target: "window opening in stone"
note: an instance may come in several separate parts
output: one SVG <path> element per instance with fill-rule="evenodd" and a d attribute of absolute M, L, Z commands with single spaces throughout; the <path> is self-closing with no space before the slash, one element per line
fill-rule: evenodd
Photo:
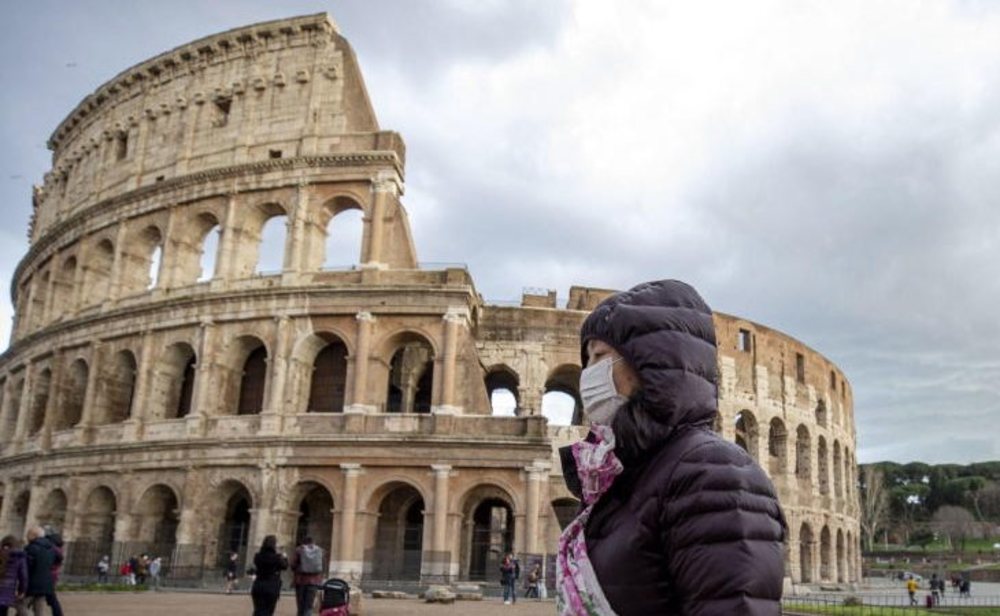
<path fill-rule="evenodd" d="M 40 372 L 37 378 L 32 385 L 33 391 L 32 398 L 31 411 L 29 417 L 29 435 L 34 435 L 41 431 L 44 424 L 46 411 L 51 390 L 52 372 L 47 368 Z"/>
<path fill-rule="evenodd" d="M 117 161 L 122 161 L 127 157 L 128 151 L 128 134 L 125 132 L 120 132 L 116 135 L 115 144 L 115 156 Z"/>
<path fill-rule="evenodd" d="M 746 451 L 756 460 L 758 456 L 758 430 L 756 418 L 747 410 L 743 410 L 736 416 L 735 437 L 735 443 Z"/>
<path fill-rule="evenodd" d="M 579 392 L 580 367 L 572 364 L 565 364 L 553 370 L 547 378 L 541 403 L 541 412 L 549 421 L 550 425 L 581 425 L 584 420 L 582 411 L 583 407 Z"/>
<path fill-rule="evenodd" d="M 231 108 L 232 99 L 228 97 L 221 97 L 213 100 L 216 113 L 213 123 L 213 127 L 223 127 L 227 125 Z"/>
<path fill-rule="evenodd" d="M 751 331 L 744 329 L 740 329 L 738 336 L 738 350 L 742 352 L 751 352 L 752 348 L 752 342 Z"/>
<path fill-rule="evenodd" d="M 819 479 L 819 492 L 824 495 L 829 493 L 829 463 L 827 446 L 824 437 L 820 436 L 818 439 L 817 456 Z"/>
<path fill-rule="evenodd" d="M 280 150 L 271 149 L 270 151 L 269 149 L 269 158 L 272 159 L 281 159 L 282 157 L 282 151 Z"/>
<path fill-rule="evenodd" d="M 104 380 L 103 387 L 99 389 L 100 399 L 98 403 L 98 424 L 123 422 L 131 416 L 131 409 L 133 402 L 137 368 L 136 361 L 132 353 L 128 351 L 122 351 L 116 354 L 113 362 Z"/>
<path fill-rule="evenodd" d="M 810 454 L 811 443 L 808 429 L 803 425 L 799 425 L 796 434 L 796 450 L 795 473 L 800 480 L 809 480 L 811 475 Z"/>
<path fill-rule="evenodd" d="M 286 215 L 276 215 L 267 220 L 262 229 L 259 247 L 259 257 L 255 272 L 259 275 L 269 275 L 280 274 L 283 269 L 283 264 L 287 219 Z"/>
<path fill-rule="evenodd" d="M 374 553 L 369 552 L 364 561 L 373 563 L 374 569 L 372 577 L 378 580 L 419 580 L 422 557 L 422 545 L 424 518 L 424 502 L 418 491 L 408 485 L 396 488 L 383 499 L 379 507 Z"/>
<path fill-rule="evenodd" d="M 799 383 L 805 383 L 805 366 L 804 355 L 800 353 L 796 353 L 796 378 Z"/>
<path fill-rule="evenodd" d="M 828 418 L 826 405 L 825 400 L 821 399 L 817 402 L 817 406 L 815 412 L 816 423 L 820 426 L 825 427 L 827 426 Z"/>
<path fill-rule="evenodd" d="M 390 363 L 388 388 L 386 403 L 386 413 L 429 413 L 431 409 L 431 400 L 434 366 L 431 346 L 421 341 L 413 341 L 405 344 L 395 352 Z"/>
<path fill-rule="evenodd" d="M 83 359 L 77 359 L 70 367 L 62 403 L 61 413 L 57 413 L 57 419 L 54 423 L 54 429 L 59 430 L 68 429 L 78 424 L 82 417 L 89 375 L 89 367 Z"/>
<path fill-rule="evenodd" d="M 512 370 L 505 366 L 497 366 L 489 371 L 485 377 L 485 384 L 493 416 L 513 416 L 518 414 L 518 392 L 519 378 Z"/>
<path fill-rule="evenodd" d="M 836 391 L 837 387 L 837 382 L 836 375 L 834 371 L 830 371 L 830 388 L 834 391 Z"/>
<path fill-rule="evenodd" d="M 261 346 L 253 350 L 248 356 L 244 363 L 240 385 L 239 400 L 237 414 L 242 415 L 259 414 L 263 407 L 267 367 L 267 352 L 265 347 Z"/>
<path fill-rule="evenodd" d="M 775 476 L 783 474 L 786 470 L 787 466 L 787 431 L 782 421 L 776 417 L 771 420 L 769 428 L 768 442 L 769 460 L 769 470 L 771 475 Z"/>
<path fill-rule="evenodd" d="M 810 527 L 807 523 L 803 523 L 800 528 L 799 537 L 799 544 L 800 552 L 799 556 L 800 570 L 800 582 L 805 583 L 809 583 L 813 581 L 813 577 L 812 573 L 813 567 L 813 549 L 814 541 Z"/>
<path fill-rule="evenodd" d="M 160 176 L 156 176 L 155 181 L 155 183 L 159 183 L 165 181 L 165 176 L 161 175 Z"/>
<path fill-rule="evenodd" d="M 180 418 L 185 417 L 190 413 L 193 398 L 196 362 L 196 357 L 192 354 L 184 366 L 175 417 Z"/>
<path fill-rule="evenodd" d="M 148 274 L 149 280 L 146 289 L 151 290 L 157 286 L 159 278 L 162 258 L 162 246 L 157 245 L 151 254 Z"/>
<path fill-rule="evenodd" d="M 362 241 L 364 229 L 364 213 L 359 209 L 346 209 L 332 217 L 326 226 L 326 236 L 324 242 L 324 256 L 321 269 L 328 270 L 352 269 L 360 262 Z"/>
<path fill-rule="evenodd" d="M 196 282 L 202 282 L 210 280 L 215 277 L 216 271 L 216 260 L 219 247 L 221 232 L 221 227 L 216 224 L 207 232 L 202 243 L 201 252 L 199 260 L 200 272 Z"/>
<path fill-rule="evenodd" d="M 314 361 L 310 386 L 309 402 L 307 408 L 309 412 L 320 412 L 327 413 L 342 412 L 344 407 L 346 383 L 347 359 L 347 348 L 342 342 L 334 342 L 324 347 L 317 355 Z"/>

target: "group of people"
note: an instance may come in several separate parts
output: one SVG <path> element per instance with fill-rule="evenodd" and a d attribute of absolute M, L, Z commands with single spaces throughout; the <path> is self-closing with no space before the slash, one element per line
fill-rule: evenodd
<path fill-rule="evenodd" d="M 945 597 L 947 586 L 947 582 L 944 577 L 939 577 L 935 572 L 929 581 L 929 587 L 930 593 L 926 598 L 927 607 L 932 607 L 939 604 Z M 953 575 L 950 581 L 954 589 L 958 590 L 960 597 L 971 597 L 971 581 L 958 575 Z M 913 575 L 908 575 L 906 581 L 906 587 L 910 601 L 910 605 L 918 605 L 916 593 L 919 588 L 919 584 L 917 580 Z"/>
<path fill-rule="evenodd" d="M 281 573 L 291 568 L 293 574 L 293 586 L 295 591 L 297 616 L 312 616 L 318 587 L 322 584 L 324 571 L 324 551 L 308 536 L 303 538 L 289 559 L 285 553 L 278 550 L 276 536 L 268 535 L 264 539 L 260 549 L 254 556 L 252 567 L 248 567 L 247 572 L 253 579 L 251 594 L 253 606 L 253 616 L 273 616 L 282 586 Z M 231 569 L 235 577 L 237 557 L 234 553 L 230 558 Z M 230 568 L 226 568 L 227 591 L 230 587 Z"/>
<path fill-rule="evenodd" d="M 55 591 L 63 561 L 63 541 L 57 532 L 47 533 L 42 527 L 36 526 L 27 530 L 25 546 L 18 537 L 8 535 L 0 539 L 0 610 L 0 616 L 6 616 L 12 608 L 17 616 L 29 613 L 40 616 L 50 609 L 52 616 L 62 616 L 63 612 Z"/>
<path fill-rule="evenodd" d="M 119 567 L 119 574 L 122 584 L 131 586 L 144 585 L 150 582 L 153 587 L 159 587 L 162 564 L 162 558 L 158 556 L 152 559 L 147 553 L 137 556 L 133 555 L 121 563 Z M 107 583 L 110 566 L 110 556 L 104 555 L 97 565 L 98 583 Z"/>
<path fill-rule="evenodd" d="M 501 584 L 503 591 L 503 603 L 509 605 L 516 603 L 517 595 L 516 586 L 521 574 L 519 561 L 514 557 L 513 553 L 508 552 L 503 558 L 499 567 Z M 541 574 L 541 563 L 535 563 L 527 577 L 524 598 L 541 598 L 543 581 Z"/>

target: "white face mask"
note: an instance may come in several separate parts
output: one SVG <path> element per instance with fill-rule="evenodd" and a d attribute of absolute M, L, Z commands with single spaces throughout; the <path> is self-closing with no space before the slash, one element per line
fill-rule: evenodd
<path fill-rule="evenodd" d="M 616 411 L 627 402 L 627 398 L 617 393 L 612 376 L 613 366 L 621 357 L 613 359 L 608 357 L 582 370 L 580 380 L 580 392 L 583 404 L 583 411 L 590 423 L 608 425 Z"/>

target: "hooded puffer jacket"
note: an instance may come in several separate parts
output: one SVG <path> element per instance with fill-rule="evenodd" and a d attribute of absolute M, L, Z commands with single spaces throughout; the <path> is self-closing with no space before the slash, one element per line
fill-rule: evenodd
<path fill-rule="evenodd" d="M 586 365 L 586 343 L 595 338 L 613 346 L 638 373 L 641 387 L 639 412 L 647 416 L 643 451 L 596 504 L 585 531 L 589 556 L 606 597 L 617 614 L 750 615 L 779 615 L 783 578 L 783 542 L 786 525 L 770 479 L 743 449 L 724 440 L 710 429 L 717 410 L 716 348 L 712 312 L 693 288 L 676 280 L 646 283 L 603 301 L 585 321 L 580 335 Z M 568 486 L 580 496 L 572 455 L 562 456 Z"/>

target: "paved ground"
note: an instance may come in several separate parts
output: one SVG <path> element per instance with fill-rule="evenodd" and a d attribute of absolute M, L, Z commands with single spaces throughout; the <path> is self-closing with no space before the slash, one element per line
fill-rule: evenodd
<path fill-rule="evenodd" d="M 251 601 L 249 595 L 232 595 L 168 592 L 114 593 L 64 592 L 59 597 L 66 613 L 70 615 L 131 616 L 138 614 L 145 616 L 245 616 L 251 612 Z M 554 601 L 520 601 L 512 606 L 504 606 L 499 599 L 487 599 L 477 602 L 457 602 L 452 605 L 431 605 L 415 600 L 376 600 L 364 598 L 364 616 L 397 616 L 412 615 L 475 616 L 491 614 L 501 614 L 513 616 L 551 616 L 555 611 Z M 294 596 L 284 594 L 279 601 L 276 616 L 293 616 L 295 612 Z"/>

